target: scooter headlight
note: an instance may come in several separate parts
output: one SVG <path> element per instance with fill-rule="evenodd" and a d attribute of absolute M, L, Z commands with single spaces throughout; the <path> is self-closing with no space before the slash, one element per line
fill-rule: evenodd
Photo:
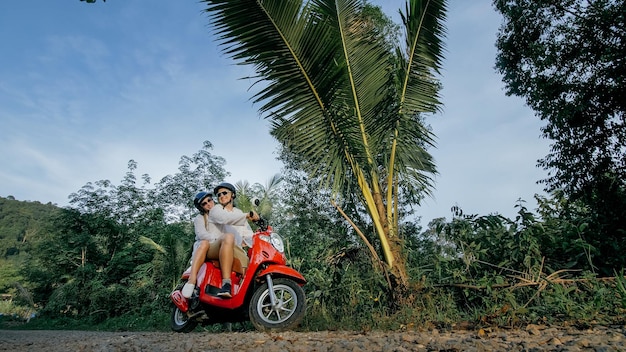
<path fill-rule="evenodd" d="M 284 243 L 281 237 L 276 233 L 271 233 L 270 238 L 270 242 L 274 247 L 276 250 L 282 253 L 284 252 Z"/>

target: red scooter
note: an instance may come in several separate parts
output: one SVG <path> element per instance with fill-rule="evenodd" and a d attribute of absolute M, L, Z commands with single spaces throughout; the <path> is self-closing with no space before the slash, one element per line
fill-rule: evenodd
<path fill-rule="evenodd" d="M 250 320 L 257 330 L 264 331 L 278 331 L 292 329 L 302 320 L 306 310 L 306 298 L 302 287 L 306 282 L 305 278 L 296 270 L 286 265 L 283 240 L 262 218 L 256 223 L 260 228 L 253 234 L 253 246 L 247 250 L 247 258 L 238 259 L 236 253 L 231 276 L 233 298 L 222 298 L 217 296 L 222 280 L 218 261 L 206 261 L 198 273 L 199 293 L 188 299 L 182 296 L 181 290 L 189 275 L 189 268 L 181 277 L 182 281 L 169 296 L 174 304 L 171 316 L 171 329 L 177 332 L 191 332 L 199 324 L 204 326 L 219 323 L 240 322 Z"/>

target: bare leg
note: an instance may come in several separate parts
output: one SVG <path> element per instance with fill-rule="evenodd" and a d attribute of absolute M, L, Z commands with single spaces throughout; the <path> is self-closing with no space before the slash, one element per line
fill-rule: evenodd
<path fill-rule="evenodd" d="M 221 244 L 219 252 L 219 258 L 222 276 L 222 279 L 230 279 L 233 265 L 234 251 L 234 234 L 230 233 L 226 233 L 222 238 Z"/>
<path fill-rule="evenodd" d="M 199 270 L 202 265 L 206 260 L 207 255 L 210 245 L 207 240 L 202 240 L 199 245 L 195 252 L 192 262 L 191 270 L 188 282 L 193 284 L 197 284 L 197 277 Z"/>

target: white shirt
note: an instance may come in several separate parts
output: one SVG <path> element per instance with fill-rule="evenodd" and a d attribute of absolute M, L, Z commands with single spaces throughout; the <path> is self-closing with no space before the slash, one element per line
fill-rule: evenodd
<path fill-rule="evenodd" d="M 205 240 L 211 242 L 216 240 L 220 238 L 222 234 L 218 229 L 212 228 L 205 223 L 204 215 L 199 213 L 193 220 L 195 236 L 196 241 Z"/>
<path fill-rule="evenodd" d="M 234 207 L 230 211 L 225 209 L 223 206 L 218 204 L 212 208 L 209 214 L 208 234 L 217 233 L 221 234 L 228 233 L 233 233 L 235 236 L 235 245 L 242 247 L 242 242 L 248 246 L 252 246 L 252 238 L 253 232 L 247 221 L 246 214 L 239 209 Z"/>

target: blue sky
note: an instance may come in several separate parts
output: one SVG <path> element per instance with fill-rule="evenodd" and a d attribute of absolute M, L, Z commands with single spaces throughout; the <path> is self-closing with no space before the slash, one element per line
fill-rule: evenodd
<path fill-rule="evenodd" d="M 251 73 L 220 53 L 200 2 L 188 0 L 168 1 L 112 0 L 90 4 L 76 0 L 53 1 L 45 0 L 4 0 L 0 5 L 0 196 L 67 205 L 67 196 L 89 182 L 108 179 L 118 184 L 125 173 L 130 158 L 139 163 L 137 174 L 149 174 L 154 182 L 177 171 L 179 157 L 197 152 L 205 139 L 214 143 L 213 154 L 226 158 L 225 169 L 232 174 L 231 181 L 244 180 L 263 183 L 280 170 L 282 164 L 275 159 L 277 144 L 269 134 L 268 122 L 259 117 L 256 106 L 251 103 L 250 82 L 239 78 Z M 545 177 L 547 172 L 536 167 L 536 161 L 548 153 L 548 141 L 540 138 L 541 123 L 519 98 L 505 96 L 503 82 L 493 68 L 496 52 L 494 44 L 501 19 L 491 6 L 491 0 L 450 0 L 449 4 L 447 50 L 443 71 L 443 113 L 428 119 L 437 138 L 438 148 L 432 151 L 439 169 L 433 198 L 427 199 L 418 210 L 424 224 L 436 217 L 450 218 L 450 208 L 458 204 L 466 213 L 515 215 L 515 201 L 521 197 L 534 209 L 533 194 L 542 192 L 536 181 Z M 397 11 L 405 2 L 398 0 L 376 0 L 386 13 L 397 19 Z"/>

